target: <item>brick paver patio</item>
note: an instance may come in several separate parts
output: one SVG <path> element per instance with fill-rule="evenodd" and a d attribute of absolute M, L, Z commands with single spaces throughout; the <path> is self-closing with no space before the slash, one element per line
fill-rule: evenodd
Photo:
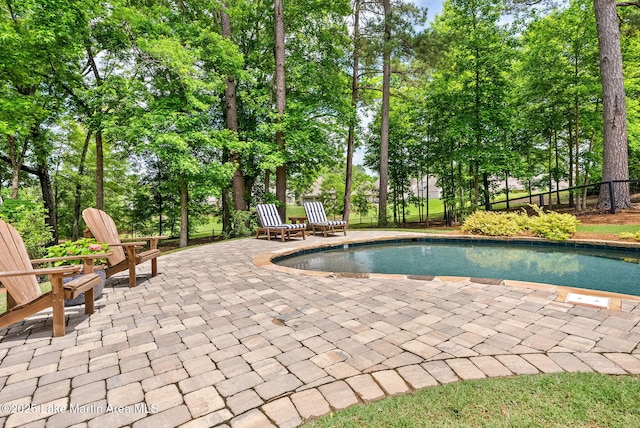
<path fill-rule="evenodd" d="M 52 339 L 50 313 L 44 312 L 0 332 L 0 427 L 55 427 L 82 426 L 95 427 L 236 427 L 299 426 L 306 420 L 359 403 L 461 380 L 524 374 L 585 371 L 613 374 L 640 374 L 640 302 L 622 299 L 615 311 L 560 302 L 556 290 L 498 285 L 493 282 L 454 278 L 410 279 L 400 275 L 361 277 L 310 275 L 278 271 L 254 264 L 254 258 L 262 253 L 288 251 L 298 247 L 402 234 L 389 232 L 350 232 L 348 237 L 314 238 L 286 242 L 246 239 L 207 245 L 160 257 L 159 276 L 151 279 L 143 267 L 136 289 L 128 289 L 125 276 L 110 279 L 95 314 L 86 317 L 83 308 L 68 308 L 67 336 Z"/>

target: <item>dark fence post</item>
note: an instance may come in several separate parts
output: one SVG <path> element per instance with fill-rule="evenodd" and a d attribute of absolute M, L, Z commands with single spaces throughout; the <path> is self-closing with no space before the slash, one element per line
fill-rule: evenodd
<path fill-rule="evenodd" d="M 608 184 L 609 188 L 610 204 L 610 211 L 611 215 L 616 213 L 615 200 L 614 190 L 613 181 L 609 181 Z"/>
<path fill-rule="evenodd" d="M 544 207 L 544 194 L 540 194 L 539 197 L 539 205 L 541 208 Z"/>

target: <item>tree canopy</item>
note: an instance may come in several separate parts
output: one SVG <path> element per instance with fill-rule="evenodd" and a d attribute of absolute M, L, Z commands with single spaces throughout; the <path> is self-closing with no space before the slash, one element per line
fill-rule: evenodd
<path fill-rule="evenodd" d="M 611 11 L 611 0 L 572 0 L 564 4 L 533 8 L 523 1 L 489 0 L 445 0 L 442 12 L 426 25 L 424 11 L 405 1 L 347 2 L 231 0 L 226 2 L 174 1 L 5 1 L 0 6 L 0 196 L 18 200 L 38 196 L 54 239 L 79 235 L 81 207 L 102 206 L 129 229 L 178 235 L 182 246 L 204 213 L 219 212 L 228 236 L 233 235 L 235 211 L 249 211 L 256 203 L 298 201 L 322 175 L 332 199 L 331 212 L 342 213 L 370 211 L 363 192 L 380 201 L 379 221 L 404 222 L 408 201 L 419 202 L 425 195 L 418 184 L 427 175 L 437 178 L 447 210 L 454 218 L 482 206 L 486 207 L 498 192 L 509 192 L 509 178 L 521 179 L 530 189 L 558 189 L 561 182 L 577 185 L 640 177 L 640 131 L 638 93 L 640 7 L 618 7 L 615 24 L 620 40 L 608 39 L 597 18 L 600 5 Z M 606 117 L 610 104 L 607 80 L 615 74 L 604 66 L 603 50 L 609 41 L 620 48 L 624 77 L 614 77 L 626 93 L 614 106 L 616 121 L 625 107 L 627 135 L 611 137 Z M 374 196 L 362 169 L 351 167 L 356 146 L 366 153 L 365 164 L 383 183 Z M 573 205 L 584 209 L 584 195 L 571 195 Z M 628 196 L 616 190 L 616 200 L 628 205 Z M 393 214 L 386 212 L 387 191 Z"/>

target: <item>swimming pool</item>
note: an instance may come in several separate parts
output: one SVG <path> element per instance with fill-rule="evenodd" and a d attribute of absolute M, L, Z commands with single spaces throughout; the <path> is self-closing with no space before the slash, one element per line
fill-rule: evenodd
<path fill-rule="evenodd" d="M 613 249 L 609 247 L 583 244 L 527 242 L 511 242 L 507 244 L 489 241 L 445 240 L 413 238 L 414 239 L 346 244 L 335 247 L 307 250 L 273 259 L 273 263 L 297 269 L 331 272 L 386 273 L 429 276 L 454 276 L 535 282 L 605 291 L 640 296 L 640 247 Z"/>

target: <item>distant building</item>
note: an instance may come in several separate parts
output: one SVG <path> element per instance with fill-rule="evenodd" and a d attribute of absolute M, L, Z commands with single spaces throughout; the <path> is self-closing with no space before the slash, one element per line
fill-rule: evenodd
<path fill-rule="evenodd" d="M 416 179 L 411 179 L 411 192 L 415 195 L 421 197 L 426 197 L 429 199 L 439 199 L 442 195 L 442 190 L 437 185 L 437 178 L 429 176 L 425 176 L 419 181 Z"/>
<path fill-rule="evenodd" d="M 307 202 L 320 201 L 321 186 L 324 179 L 323 177 L 318 177 L 313 184 L 310 190 L 306 193 L 300 196 L 300 204 Z"/>

